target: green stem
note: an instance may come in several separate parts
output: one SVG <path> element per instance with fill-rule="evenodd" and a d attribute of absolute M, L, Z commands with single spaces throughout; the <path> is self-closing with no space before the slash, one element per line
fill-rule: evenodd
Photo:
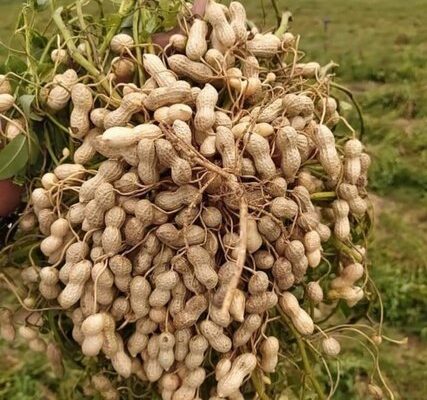
<path fill-rule="evenodd" d="M 42 64 L 46 61 L 45 60 L 49 53 L 51 46 L 56 39 L 56 36 L 52 36 L 47 43 L 40 58 L 40 59 L 39 63 Z"/>
<path fill-rule="evenodd" d="M 262 381 L 262 377 L 261 379 L 258 372 L 258 368 L 252 373 L 251 378 L 251 380 L 257 394 L 260 400 L 270 400 L 269 396 L 265 393 L 265 390 L 264 385 Z"/>
<path fill-rule="evenodd" d="M 69 132 L 67 128 L 63 125 L 54 117 L 48 113 L 43 114 L 57 127 L 61 130 L 68 135 L 69 135 Z"/>
<path fill-rule="evenodd" d="M 103 87 L 107 94 L 110 94 L 110 86 L 108 81 L 104 73 L 100 71 L 92 64 L 79 52 L 72 39 L 71 34 L 67 28 L 61 16 L 62 9 L 64 8 L 60 7 L 53 14 L 52 18 L 62 35 L 64 39 L 71 57 L 72 57 L 74 61 L 86 70 L 93 78 L 98 77 L 99 84 Z M 113 91 L 111 93 L 111 98 L 116 101 L 120 101 L 121 99 L 117 92 Z"/>
<path fill-rule="evenodd" d="M 350 99 L 354 105 L 358 114 L 359 119 L 360 123 L 360 138 L 364 137 L 365 129 L 364 120 L 362 111 L 360 106 L 354 97 L 353 93 L 348 89 L 334 82 L 330 82 L 331 86 L 345 93 Z"/>
<path fill-rule="evenodd" d="M 311 200 L 316 201 L 323 201 L 332 200 L 336 198 L 336 193 L 334 192 L 320 192 L 316 193 L 312 193 L 310 196 Z"/>
<path fill-rule="evenodd" d="M 271 3 L 273 7 L 273 11 L 274 10 L 277 22 L 277 26 L 280 26 L 281 22 L 281 17 L 279 8 L 277 4 L 276 0 L 271 0 Z"/>
<path fill-rule="evenodd" d="M 25 37 L 25 49 L 27 60 L 28 71 L 30 75 L 31 79 L 29 80 L 35 80 L 36 76 L 36 68 L 34 64 L 34 61 L 31 55 L 31 45 L 30 26 L 28 13 L 30 12 L 30 7 L 26 6 L 28 7 L 24 7 L 22 14 L 23 16 L 25 27 L 24 35 Z"/>
<path fill-rule="evenodd" d="M 289 11 L 285 11 L 287 12 L 283 12 L 282 15 L 279 27 L 278 28 L 275 32 L 274 34 L 280 38 L 281 38 L 286 31 L 287 31 L 289 24 L 290 21 L 292 21 L 292 13 Z"/>
<path fill-rule="evenodd" d="M 82 7 L 81 0 L 76 1 L 76 10 L 78 17 L 78 18 L 82 31 L 86 34 L 87 38 L 84 43 L 85 43 L 85 51 L 88 59 L 91 63 L 93 62 L 92 53 L 92 49 L 96 48 L 92 40 L 85 21 L 84 18 Z M 95 60 L 95 63 L 98 64 L 97 60 Z"/>
<path fill-rule="evenodd" d="M 363 257 L 360 253 L 355 250 L 354 250 L 339 240 L 334 236 L 332 236 L 329 241 L 336 248 L 340 251 L 355 259 L 355 261 L 359 262 L 363 262 Z"/>
<path fill-rule="evenodd" d="M 142 6 L 141 2 L 138 3 L 140 4 L 135 7 L 135 11 L 133 17 L 133 36 L 135 43 L 136 49 L 135 47 L 137 61 L 138 63 L 138 72 L 139 84 L 141 88 L 145 81 L 145 79 L 143 70 L 142 57 L 142 53 L 141 49 L 139 45 L 139 34 L 140 12 L 139 8 L 140 6 L 142 10 Z"/>
<path fill-rule="evenodd" d="M 111 27 L 107 33 L 99 51 L 100 59 L 102 59 L 104 54 L 108 47 L 113 37 L 119 29 L 122 23 L 124 18 L 127 17 L 134 7 L 136 0 L 122 0 L 118 13 L 119 17 L 116 23 Z"/>
<path fill-rule="evenodd" d="M 279 309 L 280 314 L 287 324 L 292 332 L 296 340 L 302 359 L 304 369 L 306 374 L 310 380 L 320 400 L 325 400 L 326 398 L 320 385 L 315 376 L 310 364 L 305 347 L 305 345 L 300 335 L 294 327 L 293 325 L 286 315 Z"/>

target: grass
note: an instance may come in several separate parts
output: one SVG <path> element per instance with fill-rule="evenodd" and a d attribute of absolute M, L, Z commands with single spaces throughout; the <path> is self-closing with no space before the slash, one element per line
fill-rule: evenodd
<path fill-rule="evenodd" d="M 427 389 L 425 369 L 427 330 L 427 202 L 427 142 L 425 128 L 427 120 L 427 28 L 422 11 L 423 0 L 358 0 L 353 2 L 312 0 L 278 1 L 280 7 L 290 9 L 293 13 L 292 32 L 301 34 L 300 47 L 305 50 L 308 59 L 315 59 L 324 64 L 332 60 L 339 64 L 338 81 L 350 87 L 363 107 L 367 131 L 364 139 L 373 158 L 370 179 L 377 220 L 370 251 L 371 271 L 383 296 L 387 335 L 400 338 L 409 336 L 408 344 L 400 346 L 388 343 L 381 345 L 383 371 L 399 399 L 424 400 Z M 44 357 L 31 355 L 21 349 L 11 349 L 1 346 L 1 359 L 12 360 L 12 364 L 5 362 L 0 367 L 0 398 L 16 399 L 47 398 L 54 392 L 59 399 L 76 399 L 73 393 L 74 377 L 66 377 L 58 381 L 45 363 Z M 360 388 L 360 383 L 366 381 L 371 362 L 368 356 L 350 344 L 340 361 L 341 383 L 335 399 L 366 399 L 366 394 Z M 0 38 L 7 39 L 14 26 L 20 2 L 0 0 L 1 25 Z M 259 0 L 244 1 L 249 10 L 249 17 L 262 23 L 262 9 Z M 268 0 L 264 0 L 266 27 L 274 20 L 273 10 Z M 6 53 L 0 49 L 0 60 Z"/>

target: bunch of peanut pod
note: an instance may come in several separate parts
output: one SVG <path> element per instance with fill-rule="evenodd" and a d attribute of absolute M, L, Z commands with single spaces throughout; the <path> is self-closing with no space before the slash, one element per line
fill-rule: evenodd
<path fill-rule="evenodd" d="M 340 338 L 360 335 L 371 345 L 376 366 L 376 345 L 381 342 L 381 324 L 361 324 L 358 319 L 370 322 L 369 304 L 377 296 L 370 282 L 366 259 L 366 237 L 370 224 L 366 187 L 370 159 L 356 133 L 339 111 L 339 102 L 333 97 L 332 66 L 303 61 L 296 36 L 284 30 L 261 32 L 247 20 L 244 6 L 234 0 L 228 7 L 209 0 L 203 16 L 192 14 L 188 5 L 181 5 L 177 17 L 179 25 L 164 48 L 143 41 L 139 31 L 144 10 L 136 1 L 124 1 L 118 14 L 132 26 L 116 24 L 102 36 L 80 2 L 52 14 L 58 33 L 47 48 L 53 68 L 36 87 L 32 112 L 56 125 L 56 134 L 66 136 L 68 142 L 62 158 L 33 182 L 28 204 L 19 222 L 15 245 L 24 237 L 35 235 L 38 241 L 14 278 L 1 275 L 20 301 L 21 306 L 1 309 L 2 336 L 9 341 L 22 336 L 32 349 L 57 356 L 62 344 L 52 344 L 52 324 L 62 321 L 55 331 L 78 344 L 79 359 L 94 358 L 100 369 L 88 377 L 87 395 L 94 389 L 105 399 L 117 399 L 127 394 L 117 389 L 122 380 L 138 381 L 141 387 L 157 390 L 163 400 L 271 398 L 282 391 L 315 393 L 321 399 L 332 396 L 335 388 L 328 364 L 340 358 Z M 33 121 L 18 107 L 13 89 L 23 76 L 11 74 L 0 76 L 0 107 L 5 141 L 12 143 L 27 134 Z M 374 367 L 369 391 L 378 397 L 382 390 L 373 381 L 384 383 L 379 371 Z M 326 367 L 322 384 L 319 380 L 316 364 Z"/>

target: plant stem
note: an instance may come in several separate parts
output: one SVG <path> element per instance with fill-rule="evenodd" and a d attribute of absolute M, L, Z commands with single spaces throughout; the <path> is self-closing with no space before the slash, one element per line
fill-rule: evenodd
<path fill-rule="evenodd" d="M 310 196 L 311 200 L 317 201 L 321 201 L 332 200 L 336 198 L 336 193 L 334 192 L 320 192 L 316 193 L 312 193 Z"/>
<path fill-rule="evenodd" d="M 100 59 L 102 59 L 104 54 L 108 47 L 113 37 L 119 29 L 122 23 L 124 18 L 131 12 L 134 7 L 136 0 L 122 0 L 118 13 L 119 17 L 116 23 L 111 27 L 107 33 L 99 51 Z"/>
<path fill-rule="evenodd" d="M 27 59 L 28 72 L 30 75 L 30 80 L 36 80 L 37 75 L 36 74 L 36 69 L 34 63 L 34 61 L 31 54 L 31 45 L 30 28 L 29 15 L 28 15 L 30 11 L 31 10 L 29 6 L 24 7 L 24 8 L 22 13 L 25 25 L 24 38 L 25 36 L 25 51 Z"/>
<path fill-rule="evenodd" d="M 286 315 L 279 309 L 280 314 L 287 324 L 292 332 L 292 333 L 296 340 L 302 359 L 304 369 L 306 374 L 310 380 L 320 400 L 325 400 L 326 398 L 320 385 L 315 376 L 310 364 L 305 347 L 305 345 L 302 338 Z"/>
<path fill-rule="evenodd" d="M 140 18 L 140 12 L 139 8 L 143 9 L 140 1 L 136 6 L 133 18 L 133 36 L 135 43 L 136 49 L 135 47 L 137 62 L 138 60 L 138 75 L 140 88 L 144 84 L 145 80 L 143 69 L 142 58 L 142 53 L 141 49 L 139 45 L 139 34 L 140 28 L 139 30 Z"/>
<path fill-rule="evenodd" d="M 92 64 L 79 52 L 72 39 L 71 33 L 70 33 L 61 17 L 62 7 L 61 7 L 54 11 L 52 18 L 62 35 L 64 39 L 71 57 L 72 57 L 74 61 L 86 70 L 93 78 L 97 77 L 100 84 L 106 92 L 108 94 L 110 94 L 112 99 L 118 102 L 121 100 L 120 96 L 114 91 L 110 91 L 110 86 L 106 77 L 103 72 L 100 71 Z"/>
<path fill-rule="evenodd" d="M 252 373 L 251 378 L 251 380 L 257 394 L 260 399 L 261 400 L 270 400 L 269 396 L 265 393 L 265 388 L 263 383 L 259 376 L 258 369 L 257 369 Z"/>
<path fill-rule="evenodd" d="M 276 0 L 271 0 L 271 3 L 273 7 L 273 11 L 274 10 L 277 22 L 277 26 L 279 27 L 281 23 L 281 17 L 279 8 L 277 4 Z"/>
<path fill-rule="evenodd" d="M 363 257 L 360 253 L 355 250 L 352 249 L 348 246 L 336 238 L 336 237 L 332 236 L 330 239 L 331 244 L 340 251 L 348 255 L 353 258 L 358 262 L 362 262 L 363 261 Z"/>
<path fill-rule="evenodd" d="M 330 82 L 331 86 L 345 93 L 350 99 L 354 105 L 358 114 L 359 119 L 360 123 L 360 138 L 362 138 L 365 132 L 365 128 L 363 114 L 360 106 L 354 97 L 353 93 L 348 89 L 334 82 Z"/>
<path fill-rule="evenodd" d="M 76 1 L 76 10 L 78 17 L 78 18 L 82 31 L 86 34 L 87 38 L 84 43 L 85 43 L 85 51 L 88 59 L 91 64 L 94 60 L 92 58 L 92 49 L 96 49 L 95 48 L 93 41 L 91 40 L 91 36 L 87 28 L 86 21 L 85 23 L 82 7 L 81 0 Z M 98 64 L 98 60 L 95 59 L 95 63 Z"/>
<path fill-rule="evenodd" d="M 292 21 L 292 14 L 290 11 L 286 11 L 282 13 L 282 15 L 279 27 L 278 28 L 275 32 L 274 34 L 280 38 L 281 38 L 283 34 L 287 31 L 288 27 L 290 21 Z"/>

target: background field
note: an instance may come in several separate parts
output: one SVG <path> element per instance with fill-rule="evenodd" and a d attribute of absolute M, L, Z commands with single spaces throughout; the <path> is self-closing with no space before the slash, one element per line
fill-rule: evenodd
<path fill-rule="evenodd" d="M 306 51 L 307 57 L 327 64 L 331 59 L 339 64 L 338 81 L 350 87 L 363 107 L 367 131 L 364 139 L 374 160 L 370 180 L 373 201 L 376 210 L 377 222 L 370 249 L 371 271 L 383 296 L 388 336 L 399 339 L 408 338 L 407 345 L 382 344 L 382 364 L 385 376 L 396 394 L 396 398 L 411 400 L 425 399 L 427 391 L 427 257 L 427 141 L 427 27 L 423 10 L 426 0 L 355 0 L 350 2 L 338 0 L 288 0 L 278 2 L 281 9 L 291 9 L 294 16 L 291 31 L 302 35 L 300 47 Z M 73 399 L 73 387 L 76 383 L 75 377 L 67 375 L 58 381 L 42 357 L 2 346 L 0 350 L 0 399 L 18 400 L 56 398 L 51 394 L 56 391 L 58 399 Z M 358 390 L 358 383 L 364 380 L 371 366 L 368 355 L 355 350 L 349 344 L 341 360 L 342 379 L 337 399 L 363 399 Z M 7 42 L 14 26 L 20 2 L 0 0 L 0 40 Z M 259 0 L 244 1 L 250 11 L 250 17 L 261 23 L 265 14 L 266 27 L 275 23 L 270 1 L 264 0 L 264 11 Z M 0 60 L 5 53 L 0 49 Z"/>

